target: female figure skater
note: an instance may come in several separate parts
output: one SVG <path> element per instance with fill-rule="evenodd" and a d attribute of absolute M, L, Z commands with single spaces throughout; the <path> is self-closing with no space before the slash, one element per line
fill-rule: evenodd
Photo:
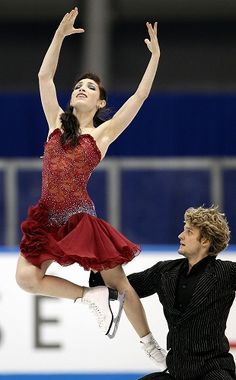
<path fill-rule="evenodd" d="M 56 31 L 39 71 L 39 85 L 42 104 L 49 127 L 49 133 L 43 158 L 42 195 L 37 205 L 30 208 L 27 219 L 22 223 L 23 238 L 20 245 L 21 251 L 17 265 L 16 280 L 20 287 L 31 293 L 74 300 L 89 304 L 96 314 L 99 325 L 105 333 L 113 337 L 117 328 L 122 307 L 115 321 L 114 333 L 110 334 L 113 318 L 109 303 L 112 295 L 108 288 L 116 289 L 119 293 L 119 300 L 121 304 L 125 293 L 124 308 L 128 318 L 141 339 L 142 346 L 146 352 L 156 363 L 161 370 L 165 369 L 165 351 L 160 348 L 150 332 L 143 307 L 136 293 L 129 283 L 122 268 L 122 264 L 131 261 L 139 252 L 139 247 L 130 241 L 106 222 L 96 217 L 95 208 L 85 188 L 91 173 L 104 157 L 110 144 L 120 135 L 131 122 L 149 94 L 157 69 L 160 53 L 157 37 L 157 24 L 147 23 L 149 39 L 144 40 L 151 53 L 151 57 L 143 77 L 135 93 L 131 96 L 111 119 L 99 124 L 99 110 L 106 106 L 106 95 L 98 76 L 91 74 L 85 74 L 79 78 L 72 92 L 68 112 L 64 112 L 59 105 L 53 80 L 56 70 L 63 40 L 68 35 L 85 32 L 80 28 L 73 28 L 78 11 L 77 7 L 65 15 Z M 53 260 L 62 265 L 78 263 L 86 270 L 100 271 L 106 286 L 95 288 L 86 288 L 57 277 L 45 274 Z"/>

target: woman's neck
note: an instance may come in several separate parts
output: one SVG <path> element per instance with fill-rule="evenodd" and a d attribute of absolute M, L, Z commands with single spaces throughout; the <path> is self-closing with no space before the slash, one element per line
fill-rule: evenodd
<path fill-rule="evenodd" d="M 95 128 L 93 122 L 94 112 L 82 112 L 74 110 L 74 114 L 77 118 L 79 122 L 81 131 L 83 131 Z"/>

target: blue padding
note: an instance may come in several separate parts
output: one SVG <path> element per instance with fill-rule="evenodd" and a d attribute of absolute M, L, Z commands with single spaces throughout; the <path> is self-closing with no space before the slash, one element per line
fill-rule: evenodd
<path fill-rule="evenodd" d="M 6 242 L 4 241 L 5 231 L 5 205 L 4 200 L 5 202 L 4 196 L 5 198 L 4 189 L 4 174 L 1 170 L 0 172 L 0 245 L 2 245 Z"/>
<path fill-rule="evenodd" d="M 48 374 L 43 374 L 0 374 L 1 380 L 58 380 L 73 380 L 77 379 L 82 380 L 106 380 L 104 379 L 111 380 L 136 380 L 145 375 L 141 373 L 121 373 L 117 374 L 111 373 L 107 374 L 103 373 L 97 374 L 80 374 L 82 373 L 74 374 Z"/>
<path fill-rule="evenodd" d="M 236 199 L 235 201 L 236 195 L 236 170 L 225 170 L 223 175 L 224 191 L 224 198 L 223 202 L 224 206 L 224 210 L 227 216 L 228 221 L 230 226 L 231 234 L 231 239 L 232 243 L 236 243 Z"/>
<path fill-rule="evenodd" d="M 191 206 L 198 206 L 202 204 L 208 207 L 211 203 L 210 199 L 210 173 L 203 170 L 152 170 L 125 170 L 122 174 L 122 193 L 121 202 L 122 210 L 121 214 L 122 218 L 122 232 L 135 242 L 142 244 L 178 244 L 178 236 L 183 227 L 183 214 L 186 209 Z"/>
<path fill-rule="evenodd" d="M 107 155 L 117 156 L 232 156 L 236 154 L 234 137 L 236 121 L 236 93 L 223 94 L 211 93 L 206 94 L 202 93 L 152 93 L 132 123 L 133 125 L 112 144 Z M 43 145 L 47 135 L 47 125 L 38 93 L 0 93 L 0 103 L 4 112 L 1 116 L 1 132 L 0 151 L 2 157 L 39 157 L 42 153 Z M 122 94 L 109 94 L 109 106 L 116 111 L 131 94 L 126 93 Z M 64 107 L 69 99 L 71 93 L 59 94 L 60 104 Z M 11 133 L 8 132 L 11 127 Z"/>
<path fill-rule="evenodd" d="M 39 200 L 41 192 L 41 170 L 22 170 L 24 169 L 18 171 L 17 180 L 18 200 L 19 198 L 18 207 L 19 207 L 18 212 L 18 227 L 19 225 L 18 232 L 18 241 L 20 241 L 21 236 L 20 225 L 27 215 L 28 208 L 33 205 Z"/>
<path fill-rule="evenodd" d="M 89 180 L 88 186 L 88 190 L 89 194 L 95 205 L 97 216 L 100 218 L 107 220 L 108 216 L 107 203 L 108 194 L 107 196 L 107 175 L 105 170 L 101 170 L 99 171 L 95 171 L 92 175 Z"/>

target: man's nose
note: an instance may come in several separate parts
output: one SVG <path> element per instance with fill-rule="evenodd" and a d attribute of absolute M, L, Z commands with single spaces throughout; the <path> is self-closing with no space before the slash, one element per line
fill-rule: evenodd
<path fill-rule="evenodd" d="M 178 236 L 179 239 L 183 239 L 184 234 L 183 233 L 182 231 Z"/>

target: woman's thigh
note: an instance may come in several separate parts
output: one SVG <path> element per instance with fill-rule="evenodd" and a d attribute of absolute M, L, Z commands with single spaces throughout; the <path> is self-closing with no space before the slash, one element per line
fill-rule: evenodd
<path fill-rule="evenodd" d="M 100 272 L 104 282 L 105 282 L 106 286 L 116 289 L 121 292 L 127 289 L 124 288 L 131 287 L 122 267 L 123 266 L 118 266 L 116 267 L 108 270 L 104 270 Z"/>
<path fill-rule="evenodd" d="M 16 273 L 16 280 L 19 285 L 20 286 L 24 289 L 30 291 L 32 287 L 33 286 L 44 277 L 45 274 L 52 261 L 48 261 L 43 263 L 40 269 L 29 262 L 21 255 L 19 255 L 17 264 Z"/>

